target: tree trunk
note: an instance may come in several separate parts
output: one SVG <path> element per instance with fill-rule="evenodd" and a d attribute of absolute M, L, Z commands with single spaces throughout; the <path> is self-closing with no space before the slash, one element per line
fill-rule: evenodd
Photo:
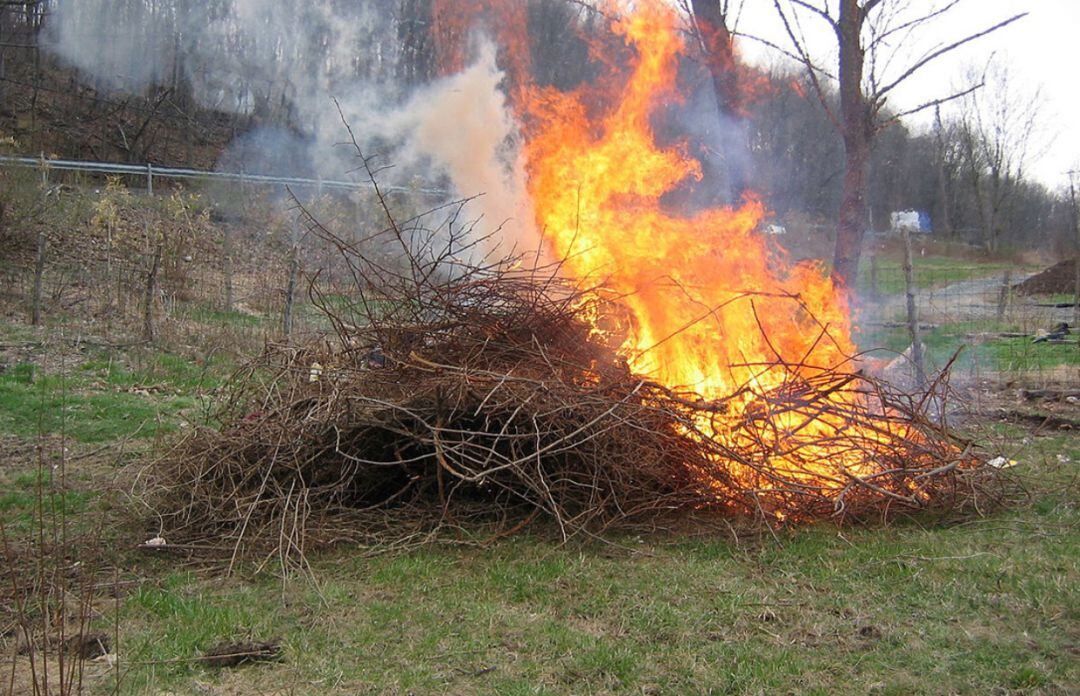
<path fill-rule="evenodd" d="M 719 0 L 691 0 L 694 17 L 701 39 L 721 115 L 734 115 L 738 113 L 739 105 L 739 95 L 732 40 Z"/>
<path fill-rule="evenodd" d="M 718 129 L 718 139 L 727 179 L 727 193 L 725 202 L 733 202 L 746 190 L 746 173 L 742 164 L 744 152 L 747 146 L 743 129 L 737 125 L 743 119 L 740 111 L 741 103 L 733 44 L 733 38 L 726 24 L 726 20 L 720 0 L 691 0 L 695 23 L 699 32 L 705 59 L 711 78 L 719 118 Z"/>
<path fill-rule="evenodd" d="M 867 190 L 869 178 L 870 148 L 873 127 L 871 110 L 862 90 L 862 83 L 865 54 L 861 41 L 861 29 L 866 14 L 857 0 L 841 0 L 839 25 L 841 124 L 845 153 L 845 169 L 842 200 L 838 223 L 832 275 L 837 285 L 852 286 L 856 278 L 867 217 Z"/>
<path fill-rule="evenodd" d="M 866 218 L 866 188 L 868 169 L 869 142 L 846 147 L 845 172 L 843 187 L 843 195 L 837 228 L 832 276 L 839 285 L 848 286 L 854 285 L 859 265 Z"/>
<path fill-rule="evenodd" d="M 983 224 L 984 246 L 986 250 L 991 253 L 995 253 L 997 245 L 997 233 L 996 228 L 997 224 L 994 204 L 991 199 L 994 195 L 994 191 L 997 186 L 992 186 L 990 193 L 981 198 L 981 216 Z"/>

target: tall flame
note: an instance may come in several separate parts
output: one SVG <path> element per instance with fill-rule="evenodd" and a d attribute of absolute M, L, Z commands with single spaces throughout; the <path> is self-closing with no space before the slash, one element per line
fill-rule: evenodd
<path fill-rule="evenodd" d="M 768 252 L 760 235 L 753 233 L 764 213 L 761 203 L 753 199 L 738 208 L 713 209 L 685 217 L 664 210 L 660 198 L 689 177 L 701 177 L 700 165 L 680 148 L 659 148 L 649 119 L 659 99 L 674 96 L 676 58 L 681 46 L 672 13 L 651 5 L 633 14 L 617 26 L 639 54 L 618 103 L 597 122 L 586 115 L 583 92 L 561 94 L 546 90 L 532 106 L 542 115 L 539 131 L 526 142 L 529 186 L 542 233 L 569 271 L 579 278 L 594 278 L 624 297 L 636 323 L 627 348 L 633 368 L 669 384 L 687 387 L 707 397 L 724 395 L 753 378 L 767 387 L 772 375 L 750 365 L 776 361 L 775 351 L 794 361 L 832 365 L 850 353 L 846 306 L 825 275 L 805 266 L 786 272 L 770 267 Z M 822 329 L 815 319 L 829 323 L 829 340 L 819 340 Z"/>
<path fill-rule="evenodd" d="M 667 209 L 661 199 L 688 179 L 701 179 L 701 166 L 682 145 L 659 147 L 652 125 L 653 112 L 666 101 L 676 100 L 676 72 L 682 45 L 675 12 L 659 0 L 635 3 L 613 26 L 634 55 L 623 80 L 609 80 L 568 92 L 530 86 L 516 74 L 513 101 L 525 128 L 524 152 L 530 193 L 540 234 L 565 273 L 620 296 L 630 318 L 620 334 L 621 350 L 634 371 L 704 401 L 729 399 L 727 416 L 698 424 L 705 435 L 734 445 L 741 436 L 739 423 L 756 409 L 769 408 L 759 395 L 789 382 L 794 375 L 811 379 L 823 370 L 842 366 L 854 352 L 845 298 L 819 266 L 786 264 L 771 254 L 756 229 L 765 213 L 762 203 L 750 196 L 740 205 L 681 215 Z M 766 444 L 781 465 L 794 456 L 785 442 L 786 433 L 798 433 L 801 442 L 818 441 L 815 453 L 799 452 L 790 469 L 793 480 L 811 478 L 818 487 L 839 489 L 847 482 L 840 470 L 857 475 L 864 468 L 863 455 L 827 444 L 847 426 L 842 417 L 823 407 L 819 417 L 807 419 L 806 413 L 773 413 L 774 441 Z M 738 480 L 752 477 L 735 462 L 716 462 Z M 823 398 L 839 406 L 856 396 L 839 388 Z"/>

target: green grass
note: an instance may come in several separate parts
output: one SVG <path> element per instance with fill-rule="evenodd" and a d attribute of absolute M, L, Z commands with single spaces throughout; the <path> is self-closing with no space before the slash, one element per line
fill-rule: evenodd
<path fill-rule="evenodd" d="M 3 491 L 0 495 L 0 517 L 9 533 L 16 535 L 33 533 L 38 527 L 38 522 L 44 520 L 47 527 L 54 520 L 61 520 L 61 514 L 76 517 L 88 511 L 95 496 L 91 491 L 73 489 L 61 490 L 54 486 L 51 472 L 25 471 L 12 477 L 0 476 Z"/>
<path fill-rule="evenodd" d="M 839 529 L 826 524 L 785 534 L 782 547 L 770 541 L 742 549 L 721 538 L 620 537 L 617 545 L 560 546 L 545 538 L 520 537 L 484 550 L 433 548 L 384 558 L 357 558 L 346 549 L 314 560 L 319 586 L 260 578 L 223 583 L 178 573 L 136 593 L 120 610 L 129 659 L 157 663 L 135 669 L 127 685 L 133 694 L 168 685 L 185 689 L 195 683 L 236 684 L 234 677 L 183 661 L 222 641 L 279 636 L 284 640 L 286 662 L 248 669 L 243 676 L 252 694 L 272 686 L 319 693 L 877 693 L 888 694 L 989 693 L 1016 688 L 1064 694 L 1080 677 L 1080 667 L 1071 656 L 1080 617 L 1075 491 L 1060 489 L 1034 505 L 951 528 L 902 524 L 885 528 Z M 1064 451 L 1080 457 L 1078 446 L 1068 438 L 1047 438 L 1025 456 L 1031 480 L 1068 481 L 1069 473 L 1036 461 Z"/>
<path fill-rule="evenodd" d="M 0 440 L 10 436 L 24 441 L 22 461 L 4 462 L 7 451 L 0 451 L 0 519 L 12 535 L 23 536 L 43 520 L 50 526 L 61 509 L 76 519 L 101 508 L 93 502 L 98 496 L 90 476 L 82 473 L 83 461 L 68 469 L 67 490 L 61 492 L 48 475 L 39 483 L 39 467 L 50 473 L 60 464 L 60 447 L 68 448 L 68 455 L 97 450 L 112 466 L 124 440 L 134 443 L 124 449 L 144 449 L 159 436 L 177 432 L 182 425 L 204 421 L 209 394 L 221 385 L 232 364 L 225 358 L 194 359 L 177 354 L 140 348 L 121 352 L 89 348 L 84 351 L 71 350 L 63 342 L 33 349 L 33 362 L 6 363 L 0 373 Z M 0 329 L 0 342 L 34 347 L 50 340 L 23 326 L 11 324 Z M 40 463 L 33 453 L 36 445 L 43 447 Z M 94 527 L 93 520 L 86 519 L 80 528 Z"/>
<path fill-rule="evenodd" d="M 1033 343 L 1032 338 L 990 338 L 978 343 L 969 338 L 968 334 L 1019 332 L 1019 327 L 1007 324 L 989 324 L 985 322 L 959 322 L 940 326 L 922 333 L 922 340 L 926 347 L 928 364 L 941 368 L 959 348 L 964 348 L 957 364 L 962 368 L 977 363 L 995 370 L 1007 372 L 1039 371 L 1066 365 L 1080 365 L 1080 352 L 1075 344 Z M 882 350 L 897 354 L 907 349 L 911 342 L 908 328 L 892 326 L 863 331 L 855 337 L 861 350 Z"/>
<path fill-rule="evenodd" d="M 998 261 L 962 261 L 954 258 L 935 256 L 916 257 L 913 261 L 913 277 L 916 288 L 931 288 L 940 287 L 954 283 L 1003 274 L 1007 270 L 1015 275 L 1017 271 L 1017 264 Z M 905 279 L 902 260 L 888 256 L 877 258 L 878 276 L 877 290 L 882 295 L 901 294 L 905 291 Z M 871 290 L 871 260 L 864 256 L 859 271 L 856 287 L 859 292 L 866 293 Z"/>
<path fill-rule="evenodd" d="M 131 374 L 120 374 L 60 376 L 55 375 L 35 376 L 37 370 L 27 365 L 19 365 L 9 374 L 0 375 L 0 431 L 27 438 L 43 434 L 64 435 L 80 443 L 102 443 L 129 437 L 148 438 L 175 430 L 178 416 L 198 405 L 197 398 L 173 394 L 166 396 L 119 390 L 130 382 L 133 390 L 138 380 Z M 94 378 L 103 376 L 105 383 L 95 382 Z"/>
<path fill-rule="evenodd" d="M 1057 304 L 1074 304 L 1076 299 L 1075 293 L 1056 293 L 1054 294 L 1044 294 L 1028 295 L 1025 299 L 1030 302 L 1036 303 Z"/>
<path fill-rule="evenodd" d="M 127 363 L 105 357 L 91 358 L 72 368 L 48 373 L 32 363 L 17 363 L 0 374 L 0 431 L 27 438 L 45 434 L 60 434 L 82 443 L 103 443 L 128 437 L 147 438 L 174 431 L 184 416 L 198 417 L 205 393 L 219 386 L 229 364 L 223 360 L 198 361 L 170 353 L 154 353 L 147 357 L 125 356 Z"/>
<path fill-rule="evenodd" d="M 263 326 L 268 321 L 266 317 L 254 315 L 236 311 L 225 311 L 200 305 L 182 305 L 178 310 L 177 317 L 191 320 L 199 323 L 217 326 L 226 326 L 242 328 Z"/>
<path fill-rule="evenodd" d="M 0 428 L 9 433 L 28 438 L 40 434 L 63 434 L 79 442 L 94 443 L 116 440 L 143 431 L 142 436 L 152 436 L 157 430 L 156 418 L 162 410 L 149 400 L 135 394 L 79 391 L 80 385 L 59 377 L 43 377 L 27 382 L 19 378 L 0 377 Z"/>

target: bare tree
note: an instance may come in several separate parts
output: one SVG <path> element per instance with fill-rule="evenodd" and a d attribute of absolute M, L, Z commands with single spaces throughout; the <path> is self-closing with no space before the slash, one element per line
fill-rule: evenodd
<path fill-rule="evenodd" d="M 948 143 L 940 111 L 940 106 L 935 106 L 934 130 L 935 158 L 935 170 L 937 190 L 937 206 L 936 215 L 938 223 L 934 226 L 947 238 L 953 238 L 952 214 L 950 202 L 949 185 L 951 177 L 948 168 L 949 160 Z"/>
<path fill-rule="evenodd" d="M 944 0 L 923 11 L 913 10 L 908 0 L 839 0 L 836 4 L 825 0 L 773 0 L 775 9 L 784 26 L 792 51 L 785 51 L 799 60 L 807 70 L 819 100 L 843 138 L 845 154 L 845 169 L 834 256 L 833 277 L 842 284 L 851 283 L 857 272 L 867 217 L 867 197 L 871 143 L 877 133 L 904 117 L 965 96 L 982 85 L 974 85 L 905 110 L 886 114 L 882 110 L 897 88 L 940 58 L 975 40 L 988 35 L 1024 17 L 1027 13 L 1019 13 L 950 42 L 938 43 L 905 59 L 911 49 L 911 40 L 933 22 L 960 5 L 963 0 Z M 808 18 L 825 23 L 836 37 L 838 48 L 838 71 L 835 76 L 821 67 L 811 58 L 802 21 Z M 838 80 L 840 97 L 839 114 L 826 99 L 825 79 Z"/>
<path fill-rule="evenodd" d="M 961 159 L 979 219 L 983 243 L 988 251 L 997 251 L 1003 232 L 1003 222 L 1024 177 L 1026 165 L 1037 150 L 1035 132 L 1042 101 L 1037 89 L 1032 93 L 1016 89 L 1006 67 L 993 64 L 980 80 L 986 85 L 985 89 L 966 95 L 958 127 L 958 137 Z"/>

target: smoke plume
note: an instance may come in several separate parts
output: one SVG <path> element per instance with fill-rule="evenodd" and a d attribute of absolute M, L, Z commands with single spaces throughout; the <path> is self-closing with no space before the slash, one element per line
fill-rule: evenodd
<path fill-rule="evenodd" d="M 274 174 L 311 175 L 337 179 L 356 177 L 356 151 L 341 144 L 348 137 L 341 119 L 344 114 L 366 155 L 380 154 L 380 161 L 395 165 L 379 175 L 391 183 L 451 181 L 456 197 L 479 197 L 467 208 L 471 217 L 481 218 L 480 230 L 489 232 L 501 227 L 518 246 L 532 246 L 532 221 L 515 139 L 517 128 L 499 84 L 505 79 L 495 62 L 495 49 L 478 40 L 474 59 L 462 72 L 418 86 L 399 79 L 408 49 L 397 20 L 382 0 L 284 2 L 271 0 L 59 0 L 48 26 L 48 48 L 101 88 L 137 93 L 151 86 L 167 86 L 209 108 L 244 114 L 268 125 L 247 134 L 224 154 L 219 166 L 254 173 L 273 162 Z M 302 136 L 280 127 L 286 123 Z M 282 171 L 290 162 L 296 170 Z"/>

